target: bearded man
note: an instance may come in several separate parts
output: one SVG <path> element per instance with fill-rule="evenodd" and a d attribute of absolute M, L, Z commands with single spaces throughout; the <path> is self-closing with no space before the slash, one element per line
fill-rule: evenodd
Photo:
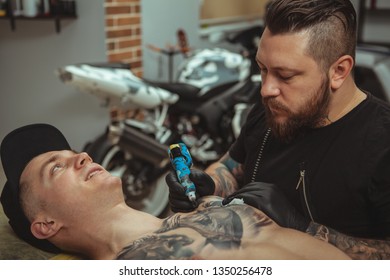
<path fill-rule="evenodd" d="M 204 171 L 192 170 L 192 181 L 196 184 L 198 196 L 213 194 L 225 197 L 226 203 L 233 198 L 243 198 L 245 202 L 260 209 L 282 226 L 300 230 L 333 244 L 353 258 L 360 259 L 390 258 L 390 248 L 388 238 L 390 234 L 390 107 L 369 93 L 358 88 L 354 81 L 353 73 L 356 44 L 356 13 L 350 0 L 270 0 L 265 17 L 265 29 L 259 43 L 256 59 L 262 76 L 261 100 L 250 113 L 239 137 L 225 156 Z M 173 211 L 188 211 L 193 207 L 183 193 L 183 189 L 172 172 L 165 178 L 170 188 L 170 204 Z"/>

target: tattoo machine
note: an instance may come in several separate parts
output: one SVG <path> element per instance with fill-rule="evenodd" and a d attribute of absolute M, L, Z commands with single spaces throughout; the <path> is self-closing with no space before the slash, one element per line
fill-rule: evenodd
<path fill-rule="evenodd" d="M 177 144 L 173 144 L 169 146 L 168 152 L 172 166 L 175 171 L 179 181 L 184 188 L 185 186 L 185 193 L 189 199 L 193 204 L 196 204 L 195 186 L 193 182 L 189 179 L 190 172 L 190 168 L 192 165 L 192 159 L 190 154 L 185 144 L 183 143 L 179 143 Z"/>

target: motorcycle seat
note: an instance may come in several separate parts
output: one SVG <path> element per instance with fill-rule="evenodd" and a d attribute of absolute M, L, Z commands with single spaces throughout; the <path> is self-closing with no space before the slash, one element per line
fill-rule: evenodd
<path fill-rule="evenodd" d="M 148 81 L 148 83 L 152 84 L 157 87 L 167 90 L 176 94 L 180 96 L 180 99 L 191 100 L 197 100 L 199 99 L 199 95 L 200 89 L 192 85 L 187 84 L 183 83 L 179 83 L 159 82 L 154 82 Z"/>
<path fill-rule="evenodd" d="M 165 82 L 152 82 L 148 81 L 153 85 L 169 91 L 174 93 L 180 96 L 179 100 L 183 102 L 204 102 L 222 93 L 235 85 L 240 83 L 236 81 L 227 83 L 213 87 L 203 92 L 201 88 L 189 84 L 177 82 L 173 83 Z"/>

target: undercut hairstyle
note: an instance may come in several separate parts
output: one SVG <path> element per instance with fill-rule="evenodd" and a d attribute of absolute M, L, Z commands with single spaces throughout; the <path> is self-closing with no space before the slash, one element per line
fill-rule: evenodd
<path fill-rule="evenodd" d="M 339 58 L 344 55 L 350 55 L 355 61 L 355 57 L 357 34 L 357 29 L 356 12 L 352 4 L 349 0 L 270 0 L 267 5 L 267 10 L 265 16 L 265 25 L 273 35 L 278 35 L 290 33 L 308 32 L 307 52 L 320 66 L 325 72 Z"/>
<path fill-rule="evenodd" d="M 34 193 L 30 184 L 26 182 L 21 182 L 19 186 L 20 193 L 19 194 L 19 202 L 21 206 L 23 212 L 29 221 L 32 222 L 40 210 L 44 209 L 46 204 L 38 199 Z"/>

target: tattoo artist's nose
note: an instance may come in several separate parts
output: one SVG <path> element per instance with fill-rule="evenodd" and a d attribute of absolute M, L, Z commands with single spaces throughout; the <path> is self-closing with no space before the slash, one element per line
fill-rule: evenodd
<path fill-rule="evenodd" d="M 75 155 L 75 166 L 77 169 L 82 167 L 86 165 L 87 164 L 92 162 L 92 160 L 88 154 L 84 152 L 80 153 Z"/>
<path fill-rule="evenodd" d="M 274 78 L 268 75 L 267 76 L 267 77 L 262 79 L 261 94 L 261 95 L 263 98 L 268 97 L 274 97 L 279 95 L 280 94 L 280 90 L 276 81 Z"/>

